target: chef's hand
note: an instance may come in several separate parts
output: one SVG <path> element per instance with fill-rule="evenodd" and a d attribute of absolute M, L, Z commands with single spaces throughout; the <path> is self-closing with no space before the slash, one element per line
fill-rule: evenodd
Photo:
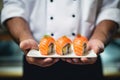
<path fill-rule="evenodd" d="M 26 59 L 28 62 L 28 63 L 32 64 L 43 67 L 48 67 L 56 63 L 59 59 L 47 58 L 35 58 L 26 56 Z M 33 49 L 37 49 L 38 51 L 38 43 L 33 39 L 26 39 L 28 40 L 24 40 L 20 42 L 20 48 L 24 51 L 25 55 L 27 55 L 28 52 Z"/>
<path fill-rule="evenodd" d="M 90 50 L 92 50 L 98 55 L 102 52 L 104 51 L 104 44 L 99 40 L 95 39 L 91 39 L 87 44 L 87 48 L 88 52 Z M 96 62 L 97 58 L 75 58 L 69 59 L 70 58 L 66 59 L 62 59 L 62 60 L 72 64 L 84 64 L 82 65 L 87 64 L 92 64 Z"/>

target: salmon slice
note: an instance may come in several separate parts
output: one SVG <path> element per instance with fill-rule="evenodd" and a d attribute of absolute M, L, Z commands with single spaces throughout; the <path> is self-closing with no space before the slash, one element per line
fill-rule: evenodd
<path fill-rule="evenodd" d="M 74 52 L 77 56 L 81 56 L 85 54 L 86 52 L 86 48 L 88 40 L 86 37 L 79 35 L 77 35 L 73 41 L 73 48 Z"/>
<path fill-rule="evenodd" d="M 72 49 L 71 50 L 71 45 L 72 41 L 66 36 L 64 36 L 60 37 L 55 43 L 56 47 L 56 53 L 60 55 L 65 55 L 70 53 Z"/>
<path fill-rule="evenodd" d="M 39 46 L 39 50 L 42 55 L 49 55 L 53 53 L 54 53 L 54 49 L 55 51 L 54 46 L 55 41 L 53 37 L 47 35 L 43 37 L 40 41 Z"/>

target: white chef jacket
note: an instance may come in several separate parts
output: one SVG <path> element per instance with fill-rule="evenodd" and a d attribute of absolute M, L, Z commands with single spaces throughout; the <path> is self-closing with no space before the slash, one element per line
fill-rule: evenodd
<path fill-rule="evenodd" d="M 21 17 L 26 20 L 29 24 L 29 26 L 36 40 L 39 41 L 41 37 L 46 34 L 48 35 L 52 35 L 55 38 L 57 38 L 63 35 L 65 35 L 73 39 L 74 36 L 79 33 L 80 34 L 89 38 L 95 26 L 96 25 L 102 21 L 105 20 L 110 20 L 114 21 L 120 25 L 120 9 L 118 6 L 119 3 L 120 5 L 120 0 L 3 0 L 4 6 L 2 10 L 1 17 L 1 21 L 2 23 L 6 20 L 12 17 Z"/>

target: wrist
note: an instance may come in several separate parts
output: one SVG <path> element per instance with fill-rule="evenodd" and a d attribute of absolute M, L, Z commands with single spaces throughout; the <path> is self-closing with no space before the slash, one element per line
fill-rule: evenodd
<path fill-rule="evenodd" d="M 116 33 L 118 26 L 115 22 L 109 20 L 105 20 L 101 22 L 97 25 L 96 26 L 94 31 L 91 37 L 91 39 L 97 39 L 104 43 L 105 47 L 111 40 L 113 35 Z"/>

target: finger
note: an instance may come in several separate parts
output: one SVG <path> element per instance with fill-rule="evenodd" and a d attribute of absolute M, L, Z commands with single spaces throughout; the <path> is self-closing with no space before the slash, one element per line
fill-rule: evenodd
<path fill-rule="evenodd" d="M 54 62 L 52 63 L 59 61 L 59 59 L 55 58 L 56 59 L 52 58 L 47 58 L 42 61 L 45 63 L 49 63 Z"/>
<path fill-rule="evenodd" d="M 36 58 L 26 57 L 26 61 L 27 60 L 29 64 L 32 64 L 43 67 L 47 67 L 52 65 L 58 61 L 60 60 L 58 59 L 46 58 Z"/>
<path fill-rule="evenodd" d="M 51 58 L 46 58 L 42 61 L 45 63 L 49 63 L 53 61 L 53 59 Z"/>
<path fill-rule="evenodd" d="M 51 58 L 45 58 L 41 59 L 36 59 L 37 66 L 38 65 L 44 67 L 46 67 L 50 65 L 53 61 L 53 59 Z"/>
<path fill-rule="evenodd" d="M 20 43 L 20 47 L 24 52 L 25 50 L 30 48 L 29 43 L 28 41 L 24 41 Z"/>
<path fill-rule="evenodd" d="M 104 51 L 104 47 L 101 46 L 101 47 L 98 46 L 99 49 L 97 53 L 102 53 Z"/>
<path fill-rule="evenodd" d="M 48 64 L 53 64 L 57 62 L 58 60 L 59 62 L 59 59 L 47 58 L 43 60 L 43 62 L 45 65 Z"/>
<path fill-rule="evenodd" d="M 84 64 L 92 64 L 96 62 L 97 58 L 81 58 L 81 60 L 83 63 Z"/>
<path fill-rule="evenodd" d="M 81 61 L 78 59 L 74 58 L 71 60 L 75 63 L 79 63 Z"/>
<path fill-rule="evenodd" d="M 45 59 L 45 63 L 41 66 L 43 67 L 47 67 L 51 66 L 57 62 L 59 61 L 59 59 L 55 59 L 51 58 L 52 59 L 48 58 L 50 59 Z M 52 61 L 49 61 L 50 60 Z"/>
<path fill-rule="evenodd" d="M 84 63 L 88 63 L 89 62 L 88 58 L 81 58 L 81 61 Z"/>
<path fill-rule="evenodd" d="M 29 64 L 34 64 L 34 62 L 36 62 L 35 58 L 29 57 L 26 56 L 26 59 Z"/>
<path fill-rule="evenodd" d="M 95 39 L 91 39 L 87 44 L 87 50 L 89 51 L 90 50 L 94 50 L 94 51 L 97 55 L 104 51 L 104 44 L 99 40 Z"/>
<path fill-rule="evenodd" d="M 72 60 L 72 64 L 83 65 L 83 61 L 82 63 L 81 58 L 73 58 Z"/>
<path fill-rule="evenodd" d="M 39 63 L 43 64 L 43 63 L 46 58 L 38 58 L 30 57 L 26 56 L 26 61 L 27 59 L 28 63 L 32 64 L 36 63 L 40 64 Z"/>
<path fill-rule="evenodd" d="M 69 58 L 65 60 L 67 61 L 65 62 L 72 63 L 73 63 L 71 58 Z"/>
<path fill-rule="evenodd" d="M 29 39 L 27 40 L 25 40 L 20 43 L 20 48 L 23 49 L 30 49 L 28 48 L 34 49 L 38 49 L 38 45 L 37 42 L 33 41 L 35 40 Z"/>
<path fill-rule="evenodd" d="M 43 64 L 43 60 L 45 59 L 41 58 L 39 58 L 27 57 L 26 55 L 26 59 L 29 64 L 38 65 L 36 66 L 41 66 L 42 68 Z"/>
<path fill-rule="evenodd" d="M 104 51 L 104 49 L 98 46 L 94 47 L 93 48 L 94 52 L 98 55 Z"/>
<path fill-rule="evenodd" d="M 34 49 L 38 49 L 38 45 L 37 42 L 31 39 L 27 39 L 29 40 L 25 40 L 20 43 L 20 48 L 26 53 L 28 53 L 29 50 Z"/>
<path fill-rule="evenodd" d="M 54 63 L 58 62 L 60 59 L 59 58 L 55 58 L 53 62 Z"/>
<path fill-rule="evenodd" d="M 82 62 L 80 58 L 71 58 L 73 59 L 68 58 L 70 59 L 65 59 L 65 61 L 71 64 L 83 65 L 85 63 L 83 62 Z"/>
<path fill-rule="evenodd" d="M 66 59 L 65 58 L 61 58 L 61 60 L 66 61 Z"/>
<path fill-rule="evenodd" d="M 82 62 L 81 63 L 80 59 L 74 58 L 65 58 L 67 59 L 63 58 L 65 59 L 61 59 L 69 63 L 74 64 L 81 64 Z"/>

